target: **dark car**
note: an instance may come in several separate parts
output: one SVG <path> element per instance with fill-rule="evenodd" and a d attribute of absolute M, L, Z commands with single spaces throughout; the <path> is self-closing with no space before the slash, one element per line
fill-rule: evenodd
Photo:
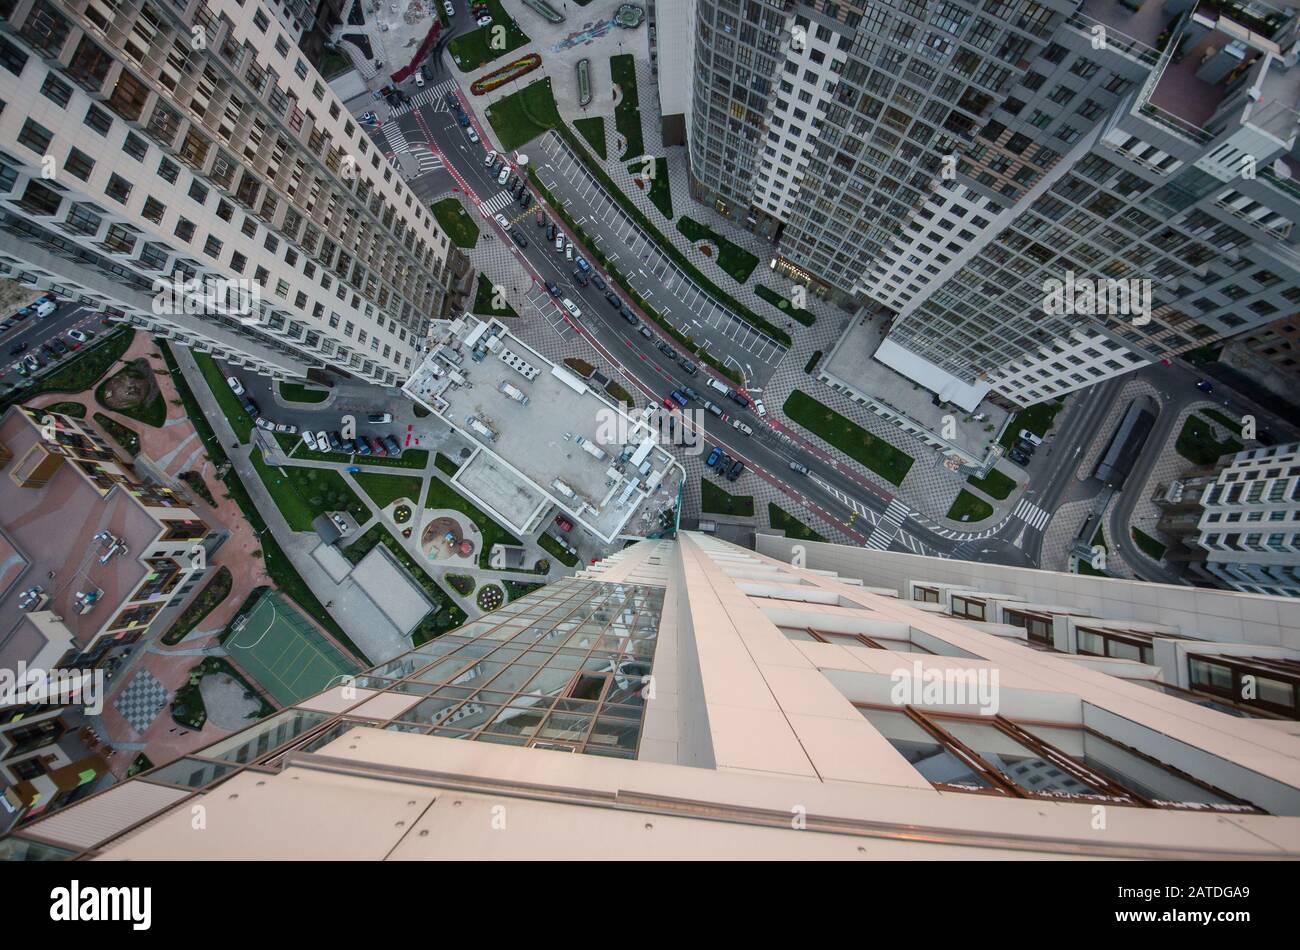
<path fill-rule="evenodd" d="M 729 398 L 730 398 L 739 405 L 745 408 L 749 408 L 750 402 L 746 396 L 735 390 L 731 390 L 728 394 Z"/>
<path fill-rule="evenodd" d="M 466 113 L 462 111 L 457 111 L 457 122 L 463 127 L 468 127 L 470 124 L 470 120 Z"/>
<path fill-rule="evenodd" d="M 683 371 L 687 374 L 692 376 L 698 374 L 698 366 L 693 362 L 686 359 L 681 359 L 680 364 Z"/>
<path fill-rule="evenodd" d="M 616 293 L 611 290 L 605 293 L 605 296 L 610 305 L 616 309 L 621 309 L 622 303 L 620 299 Z"/>
<path fill-rule="evenodd" d="M 513 241 L 521 248 L 526 248 L 528 245 L 528 241 L 520 231 L 516 230 L 512 230 L 510 233 Z"/>
<path fill-rule="evenodd" d="M 686 407 L 689 402 L 688 397 L 679 390 L 673 390 L 670 395 L 681 407 Z"/>
<path fill-rule="evenodd" d="M 448 92 L 444 98 L 449 107 L 458 108 L 460 107 L 459 100 L 453 92 Z"/>
<path fill-rule="evenodd" d="M 344 446 L 339 431 L 331 431 L 327 433 L 327 437 L 331 450 L 335 452 L 340 452 Z"/>
<path fill-rule="evenodd" d="M 372 450 L 365 437 L 359 435 L 355 441 L 355 453 L 362 456 L 368 456 L 372 454 Z"/>
<path fill-rule="evenodd" d="M 1032 443 L 1022 439 L 1017 439 L 1013 447 L 1017 451 L 1024 455 L 1032 457 L 1035 447 Z"/>
<path fill-rule="evenodd" d="M 581 286 L 587 286 L 589 282 L 589 279 L 583 271 L 575 269 L 571 275 L 576 282 Z"/>
<path fill-rule="evenodd" d="M 401 455 L 401 446 L 393 435 L 389 434 L 384 437 L 383 441 L 390 457 L 397 457 Z"/>
<path fill-rule="evenodd" d="M 596 275 L 592 277 L 592 281 L 597 290 L 604 291 L 607 286 L 604 280 L 600 276 Z"/>
<path fill-rule="evenodd" d="M 70 352 L 70 348 L 60 339 L 52 339 L 49 344 L 59 356 Z"/>
<path fill-rule="evenodd" d="M 256 418 L 261 415 L 260 408 L 256 402 L 250 398 L 244 400 L 243 405 L 246 411 L 254 418 Z"/>
<path fill-rule="evenodd" d="M 23 342 L 11 347 L 9 351 L 10 355 L 17 355 L 23 353 L 29 348 L 29 344 L 27 342 Z"/>
<path fill-rule="evenodd" d="M 700 401 L 700 394 L 691 387 L 682 387 L 681 391 L 687 396 L 687 398 L 693 401 Z"/>
<path fill-rule="evenodd" d="M 722 410 L 718 405 L 707 399 L 706 398 L 703 402 L 705 409 L 715 417 L 722 418 L 724 414 Z"/>
<path fill-rule="evenodd" d="M 531 193 L 525 189 L 521 193 L 519 199 L 520 204 L 526 209 L 531 205 L 533 199 Z"/>
<path fill-rule="evenodd" d="M 554 242 L 557 234 L 557 227 L 553 222 L 547 225 L 546 234 L 548 242 Z"/>
<path fill-rule="evenodd" d="M 672 345 L 666 341 L 660 341 L 657 347 L 660 351 L 671 359 L 676 360 L 677 355 L 676 351 Z"/>
<path fill-rule="evenodd" d="M 1023 466 L 1029 463 L 1029 457 L 1015 448 L 1013 448 L 1008 452 L 1008 456 L 1012 462 Z"/>
<path fill-rule="evenodd" d="M 716 471 L 720 474 L 725 475 L 733 461 L 729 454 L 723 452 L 720 459 L 716 462 Z"/>
<path fill-rule="evenodd" d="M 355 441 L 351 439 L 343 439 L 341 442 L 340 451 L 345 454 L 354 454 L 357 450 Z"/>
<path fill-rule="evenodd" d="M 1210 381 L 1206 379 L 1199 379 L 1196 383 L 1197 388 L 1206 393 L 1212 393 L 1214 387 Z"/>
<path fill-rule="evenodd" d="M 552 297 L 559 298 L 561 295 L 561 290 L 555 282 L 548 281 L 545 286 L 548 292 Z"/>
<path fill-rule="evenodd" d="M 536 227 L 542 227 L 546 225 L 545 213 L 541 207 L 537 208 L 536 221 Z"/>
<path fill-rule="evenodd" d="M 734 481 L 744 472 L 745 468 L 744 463 L 736 459 L 727 473 L 727 480 Z"/>

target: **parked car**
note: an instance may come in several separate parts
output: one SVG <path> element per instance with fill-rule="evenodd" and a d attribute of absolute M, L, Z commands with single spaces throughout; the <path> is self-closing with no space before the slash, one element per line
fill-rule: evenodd
<path fill-rule="evenodd" d="M 275 431 L 279 433 L 292 435 L 297 433 L 297 426 L 293 424 L 275 424 Z"/>
<path fill-rule="evenodd" d="M 492 16 L 485 15 L 478 18 L 476 22 L 479 27 L 485 27 L 490 26 L 493 22 Z"/>
<path fill-rule="evenodd" d="M 49 341 L 49 345 L 56 355 L 61 357 L 71 351 L 70 349 L 63 341 L 56 338 Z"/>
<path fill-rule="evenodd" d="M 494 217 L 494 219 L 499 226 L 505 231 L 509 231 L 511 227 L 509 220 L 504 215 L 497 213 Z"/>
<path fill-rule="evenodd" d="M 605 293 L 605 297 L 612 307 L 617 310 L 621 308 L 621 301 L 617 294 L 611 290 Z"/>
<path fill-rule="evenodd" d="M 245 398 L 242 403 L 244 410 L 254 419 L 261 415 L 260 408 L 256 402 L 250 398 Z"/>
<path fill-rule="evenodd" d="M 565 245 L 565 238 L 561 235 L 557 235 L 554 239 L 554 248 L 557 253 L 563 252 Z"/>
<path fill-rule="evenodd" d="M 521 248 L 526 248 L 528 245 L 528 241 L 520 231 L 511 231 L 510 233 L 513 241 Z"/>
<path fill-rule="evenodd" d="M 388 453 L 386 448 L 378 438 L 373 436 L 368 436 L 367 439 L 374 454 L 381 457 L 386 457 Z"/>
<path fill-rule="evenodd" d="M 715 466 L 722 453 L 721 447 L 715 446 L 708 456 L 705 463 L 707 467 L 712 468 Z"/>
<path fill-rule="evenodd" d="M 589 279 L 585 273 L 579 269 L 575 269 L 571 275 L 575 281 L 581 286 L 587 286 L 589 282 Z"/>
<path fill-rule="evenodd" d="M 752 436 L 753 432 L 751 427 L 738 418 L 732 420 L 732 427 L 747 436 Z"/>
<path fill-rule="evenodd" d="M 330 449 L 335 452 L 341 451 L 342 447 L 342 441 L 340 433 L 336 431 L 331 431 L 326 433 Z"/>
<path fill-rule="evenodd" d="M 563 298 L 563 304 L 566 310 L 576 319 L 581 317 L 581 311 L 573 301 L 568 298 Z"/>
<path fill-rule="evenodd" d="M 661 352 L 672 360 L 676 361 L 676 350 L 671 344 L 666 341 L 661 340 L 657 345 L 657 347 Z"/>
<path fill-rule="evenodd" d="M 466 136 L 471 143 L 477 144 L 480 140 L 476 130 L 470 126 L 465 127 Z"/>
<path fill-rule="evenodd" d="M 682 387 L 681 390 L 687 398 L 693 401 L 700 401 L 700 394 L 691 387 Z"/>
<path fill-rule="evenodd" d="M 511 174 L 509 167 L 503 167 L 497 179 L 499 185 L 504 186 L 509 179 Z"/>
<path fill-rule="evenodd" d="M 1018 438 L 1036 447 L 1042 445 L 1043 439 L 1034 433 L 1026 429 L 1021 429 L 1018 434 Z"/>
<path fill-rule="evenodd" d="M 392 414 L 388 412 L 375 412 L 367 415 L 367 419 L 370 423 L 379 424 L 386 424 L 392 422 L 393 418 Z"/>
<path fill-rule="evenodd" d="M 724 475 L 729 469 L 733 460 L 726 452 L 723 452 L 716 465 L 716 470 L 719 475 Z"/>
<path fill-rule="evenodd" d="M 1207 394 L 1213 392 L 1213 385 L 1208 379 L 1199 379 L 1196 383 L 1196 387 Z"/>
<path fill-rule="evenodd" d="M 640 326 L 639 318 L 625 309 L 619 313 L 630 325 L 634 329 Z M 646 337 L 648 338 L 654 335 L 648 332 L 648 328 L 640 327 Z"/>
<path fill-rule="evenodd" d="M 57 308 L 57 304 L 49 300 L 37 304 L 36 315 L 41 318 L 46 317 L 54 313 Z"/>
<path fill-rule="evenodd" d="M 679 411 L 680 408 L 677 402 L 670 396 L 663 397 L 661 404 L 666 409 L 673 411 Z"/>
<path fill-rule="evenodd" d="M 689 401 L 687 397 L 679 390 L 673 390 L 669 395 L 683 408 L 687 406 Z"/>
<path fill-rule="evenodd" d="M 389 456 L 395 458 L 401 455 L 401 446 L 392 434 L 388 434 L 383 438 L 383 442 L 388 452 Z"/>
<path fill-rule="evenodd" d="M 593 275 L 592 282 L 598 291 L 604 291 L 607 285 L 603 279 L 598 275 Z"/>
<path fill-rule="evenodd" d="M 547 224 L 546 233 L 547 240 L 552 242 L 556 239 L 557 229 L 554 223 Z"/>
<path fill-rule="evenodd" d="M 766 417 L 766 409 L 761 399 L 759 399 L 754 401 L 753 408 L 760 418 Z"/>
<path fill-rule="evenodd" d="M 12 346 L 9 351 L 9 355 L 18 355 L 24 353 L 29 348 L 29 344 L 26 341 Z"/>
<path fill-rule="evenodd" d="M 574 526 L 573 522 L 563 515 L 557 515 L 553 522 L 563 531 L 568 532 L 573 530 Z"/>
<path fill-rule="evenodd" d="M 692 376 L 698 374 L 698 366 L 693 362 L 684 358 L 680 360 L 680 366 L 685 373 Z"/>
<path fill-rule="evenodd" d="M 1008 458 L 1013 462 L 1022 466 L 1029 464 L 1029 456 L 1022 452 L 1018 449 L 1013 447 L 1008 453 Z"/>
<path fill-rule="evenodd" d="M 362 456 L 368 456 L 372 454 L 372 450 L 365 436 L 358 436 L 355 441 L 355 454 Z"/>
<path fill-rule="evenodd" d="M 790 469 L 795 472 L 806 476 L 810 471 L 807 466 L 802 463 L 793 460 L 789 465 Z"/>
<path fill-rule="evenodd" d="M 745 468 L 744 464 L 739 460 L 735 460 L 727 473 L 727 479 L 730 481 L 734 481 L 744 472 Z"/>
<path fill-rule="evenodd" d="M 79 343 L 84 343 L 89 340 L 89 336 L 83 331 L 75 329 L 71 329 L 66 333 L 70 338 Z"/>
<path fill-rule="evenodd" d="M 738 391 L 733 389 L 727 394 L 731 399 L 743 408 L 750 408 L 750 401 L 746 396 Z"/>
<path fill-rule="evenodd" d="M 540 228 L 546 225 L 546 218 L 543 209 L 539 206 L 536 215 L 536 226 Z"/>
<path fill-rule="evenodd" d="M 498 153 L 494 150 L 489 150 L 486 154 L 483 162 L 484 166 L 492 166 L 497 159 Z"/>
<path fill-rule="evenodd" d="M 417 71 L 414 76 L 417 87 L 423 88 L 425 84 L 425 79 L 421 71 Z"/>
<path fill-rule="evenodd" d="M 274 432 L 277 426 L 270 420 L 264 417 L 260 417 L 254 421 L 257 427 L 269 432 Z"/>
<path fill-rule="evenodd" d="M 308 449 L 315 451 L 320 451 L 315 434 L 309 430 L 304 430 L 301 434 L 301 439 Z"/>
<path fill-rule="evenodd" d="M 703 404 L 706 410 L 711 414 L 718 418 L 723 418 L 724 413 L 720 406 L 707 399 L 703 399 Z"/>
<path fill-rule="evenodd" d="M 648 339 L 652 339 L 654 335 L 648 326 L 642 325 L 639 331 L 642 336 Z"/>
<path fill-rule="evenodd" d="M 229 387 L 234 393 L 236 395 L 243 395 L 245 391 L 240 381 L 236 377 L 232 376 L 226 380 Z"/>
<path fill-rule="evenodd" d="M 444 0 L 443 7 L 448 17 L 454 18 L 455 14 L 455 8 L 451 0 Z"/>

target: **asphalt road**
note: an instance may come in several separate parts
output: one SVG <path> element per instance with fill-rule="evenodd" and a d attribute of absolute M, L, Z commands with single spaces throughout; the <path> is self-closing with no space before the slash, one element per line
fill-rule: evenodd
<path fill-rule="evenodd" d="M 65 354 L 61 361 L 52 361 L 46 353 L 40 352 L 41 345 L 55 338 L 61 339 L 71 347 L 73 341 L 66 335 L 70 329 L 79 329 L 99 334 L 107 330 L 101 324 L 101 313 L 86 305 L 73 302 L 61 302 L 53 314 L 45 318 L 32 315 L 17 324 L 0 336 L 0 383 L 16 386 L 28 381 L 13 368 L 26 355 L 35 354 L 46 366 L 37 373 L 44 375 L 73 354 Z M 26 344 L 26 351 L 15 354 L 15 349 Z"/>

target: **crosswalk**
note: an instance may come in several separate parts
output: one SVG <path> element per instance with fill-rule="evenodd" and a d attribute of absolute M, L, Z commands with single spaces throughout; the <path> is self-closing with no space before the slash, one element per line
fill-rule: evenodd
<path fill-rule="evenodd" d="M 1051 513 L 1030 502 L 1026 499 L 1022 499 L 1013 512 L 1013 516 L 1021 518 L 1027 525 L 1041 531 L 1051 518 Z"/>
<path fill-rule="evenodd" d="M 896 535 L 909 515 L 910 509 L 898 499 L 892 499 L 889 504 L 881 519 L 868 539 L 866 547 L 877 550 L 887 550 Z"/>
<path fill-rule="evenodd" d="M 415 94 L 406 102 L 390 111 L 390 116 L 396 118 L 424 105 L 431 105 L 433 111 L 437 112 L 446 111 L 449 107 L 446 101 L 446 94 L 454 90 L 458 84 L 455 79 L 449 79 L 439 84 L 420 91 Z"/>
<path fill-rule="evenodd" d="M 398 155 L 410 151 L 410 146 L 401 127 L 395 122 L 390 121 L 383 124 L 382 129 L 391 151 Z"/>
<path fill-rule="evenodd" d="M 438 170 L 444 166 L 442 158 L 423 145 L 417 144 L 410 147 L 410 154 L 418 161 L 418 170 L 415 177 L 419 177 L 425 174 Z"/>
<path fill-rule="evenodd" d="M 487 214 L 492 215 L 501 211 L 514 200 L 513 196 L 507 191 L 503 190 L 496 195 L 482 203 L 481 207 Z"/>

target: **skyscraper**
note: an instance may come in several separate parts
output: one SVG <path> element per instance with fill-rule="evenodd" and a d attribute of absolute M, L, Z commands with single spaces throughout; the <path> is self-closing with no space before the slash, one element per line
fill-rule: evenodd
<path fill-rule="evenodd" d="M 697 68 L 687 135 L 696 198 L 778 242 L 774 267 L 781 273 L 862 310 L 876 327 L 846 332 L 847 357 L 860 364 L 863 352 L 969 413 L 990 392 L 1017 406 L 1041 401 L 1276 320 L 1300 305 L 1300 263 L 1293 226 L 1300 209 L 1293 171 L 1298 107 L 1295 10 L 1266 6 L 1194 5 L 1186 0 L 1047 2 L 1016 0 L 783 4 L 695 0 Z M 1046 303 L 1050 281 L 1126 283 L 1150 306 L 1051 309 Z M 833 360 L 821 372 L 835 381 Z"/>
<path fill-rule="evenodd" d="M 694 533 L 632 545 L 578 575 L 542 589 L 199 751 L 21 828 L 0 845 L 4 857 L 421 859 L 507 857 L 624 858 L 670 857 L 947 858 L 1062 856 L 1131 857 L 1293 857 L 1300 853 L 1300 761 L 1294 741 L 1300 629 L 1280 598 L 1164 587 L 761 537 L 759 554 Z M 1233 676 L 1268 667 L 1264 699 L 1240 692 Z"/>
<path fill-rule="evenodd" d="M 114 317 L 277 378 L 327 367 L 382 384 L 401 384 L 432 317 L 442 316 L 452 249 L 449 240 L 297 48 L 301 4 L 285 10 L 232 0 L 129 4 L 106 0 L 77 4 L 46 0 L 17 0 L 0 5 L 0 272 L 13 280 L 101 306 Z M 186 308 L 157 284 L 219 280 L 216 306 Z M 230 306 L 226 292 L 239 287 L 253 305 Z"/>

